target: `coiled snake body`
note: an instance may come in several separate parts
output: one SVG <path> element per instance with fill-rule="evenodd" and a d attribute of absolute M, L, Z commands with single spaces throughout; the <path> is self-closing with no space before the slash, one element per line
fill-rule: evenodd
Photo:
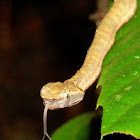
<path fill-rule="evenodd" d="M 45 106 L 44 113 L 44 135 L 46 135 L 49 137 L 47 133 L 46 119 L 47 117 L 47 110 L 50 109 L 52 110 L 71 106 L 76 104 L 83 100 L 84 95 L 86 90 L 90 87 L 100 74 L 103 60 L 106 55 L 111 48 L 114 42 L 116 33 L 120 27 L 131 19 L 134 14 L 136 10 L 137 4 L 137 0 L 114 0 L 114 3 L 112 7 L 103 19 L 100 24 L 96 31 L 94 39 L 87 53 L 86 57 L 82 66 L 76 73 L 76 74 L 69 79 L 63 82 L 64 83 L 58 82 L 51 82 L 45 85 L 41 90 L 41 97 L 43 98 Z"/>

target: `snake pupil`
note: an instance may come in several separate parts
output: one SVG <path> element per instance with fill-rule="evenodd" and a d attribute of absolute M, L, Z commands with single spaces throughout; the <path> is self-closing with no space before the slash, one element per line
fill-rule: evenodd
<path fill-rule="evenodd" d="M 67 99 L 69 99 L 69 94 L 67 94 Z"/>

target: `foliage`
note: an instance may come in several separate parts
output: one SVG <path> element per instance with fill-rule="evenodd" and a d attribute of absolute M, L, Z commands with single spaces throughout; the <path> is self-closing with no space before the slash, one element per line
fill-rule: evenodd
<path fill-rule="evenodd" d="M 140 27 L 140 0 L 138 0 L 138 8 L 136 13 L 132 20 L 126 24 L 121 28 L 117 34 L 115 43 L 113 47 L 107 55 L 103 63 L 102 69 L 102 73 L 98 85 L 102 85 L 102 90 L 97 103 L 97 107 L 102 106 L 103 108 L 103 113 L 101 129 L 101 137 L 111 133 L 118 132 L 132 135 L 135 137 L 140 138 Z M 76 140 L 81 139 L 88 139 L 89 126 L 91 119 L 97 115 L 90 113 L 89 114 L 85 114 L 72 120 L 64 125 L 53 134 L 52 139 L 58 140 L 61 139 L 61 140 L 66 138 Z"/>
<path fill-rule="evenodd" d="M 102 85 L 102 91 L 100 96 L 98 100 L 97 107 L 99 106 L 99 105 L 103 107 L 103 115 L 102 120 L 101 133 L 102 137 L 110 133 L 117 132 L 119 132 L 127 134 L 131 134 L 135 137 L 136 137 L 140 138 L 140 27 L 140 1 L 138 0 L 138 8 L 136 13 L 132 20 L 125 24 L 117 34 L 115 43 L 113 47 L 109 53 L 107 55 L 104 61 L 102 68 L 102 75 L 99 82 L 99 85 Z"/>
<path fill-rule="evenodd" d="M 91 120 L 97 116 L 97 114 L 94 110 L 94 112 L 88 113 L 86 113 L 75 118 L 65 124 L 59 129 L 58 128 L 54 134 L 53 134 L 51 138 L 53 139 L 51 140 L 66 140 L 64 139 L 71 140 L 85 140 L 89 138 L 90 124 Z"/>

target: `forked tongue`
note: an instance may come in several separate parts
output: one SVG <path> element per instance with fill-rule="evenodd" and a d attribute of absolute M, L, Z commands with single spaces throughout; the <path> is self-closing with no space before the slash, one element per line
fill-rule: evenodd
<path fill-rule="evenodd" d="M 43 121 L 44 131 L 44 135 L 42 139 L 43 140 L 45 139 L 45 136 L 47 136 L 49 140 L 51 140 L 51 139 L 47 132 L 47 115 L 48 109 L 48 105 L 46 103 L 44 110 L 43 117 Z"/>

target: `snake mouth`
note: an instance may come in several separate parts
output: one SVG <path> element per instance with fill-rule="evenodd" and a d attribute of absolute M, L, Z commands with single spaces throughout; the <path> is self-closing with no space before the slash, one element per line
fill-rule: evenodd
<path fill-rule="evenodd" d="M 48 106 L 48 109 L 53 110 L 59 109 L 67 107 L 70 107 L 77 104 L 83 100 L 83 94 L 77 94 L 73 96 L 69 96 L 66 98 L 52 99 L 45 99 L 44 97 L 43 101 L 44 100 L 43 104 Z"/>
<path fill-rule="evenodd" d="M 42 99 L 44 100 L 43 104 L 46 105 L 47 103 L 48 109 L 53 110 L 64 108 L 67 106 L 68 106 L 68 100 L 64 100 L 63 98 L 61 99 L 56 99 L 58 100 L 54 99 Z"/>

